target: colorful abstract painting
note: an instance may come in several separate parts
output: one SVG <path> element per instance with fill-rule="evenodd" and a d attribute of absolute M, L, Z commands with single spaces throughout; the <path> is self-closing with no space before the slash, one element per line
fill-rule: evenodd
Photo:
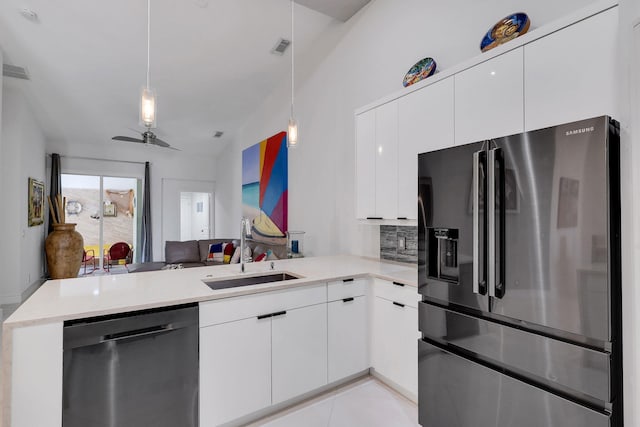
<path fill-rule="evenodd" d="M 286 242 L 286 235 L 288 220 L 288 156 L 286 140 L 287 132 L 281 132 L 244 150 L 242 154 L 242 192 L 243 216 L 252 220 L 252 234 L 254 239 L 267 242 L 278 243 Z"/>

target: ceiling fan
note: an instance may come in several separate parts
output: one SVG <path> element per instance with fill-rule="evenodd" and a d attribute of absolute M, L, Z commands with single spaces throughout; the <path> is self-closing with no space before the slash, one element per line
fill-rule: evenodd
<path fill-rule="evenodd" d="M 171 146 L 166 142 L 160 139 L 147 127 L 147 130 L 141 133 L 142 139 L 125 136 L 116 136 L 112 137 L 112 140 L 139 143 L 151 145 L 155 145 L 160 147 L 167 148 L 174 150 L 179 151 L 179 150 Z"/>

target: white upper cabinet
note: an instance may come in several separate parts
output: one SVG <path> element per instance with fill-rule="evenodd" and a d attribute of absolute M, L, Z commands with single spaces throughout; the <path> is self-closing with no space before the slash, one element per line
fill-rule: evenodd
<path fill-rule="evenodd" d="M 376 119 L 375 152 L 376 160 L 375 165 L 376 171 L 375 176 L 376 202 L 375 216 L 387 219 L 394 219 L 397 217 L 398 187 L 398 101 L 393 101 L 376 108 Z"/>
<path fill-rule="evenodd" d="M 518 48 L 479 64 L 455 75 L 455 143 L 458 145 L 520 133 L 524 131 L 523 114 L 523 48 Z"/>
<path fill-rule="evenodd" d="M 417 154 L 444 148 L 454 145 L 454 77 L 449 77 L 432 85 L 428 86 L 399 99 L 398 110 L 398 218 L 417 219 Z"/>
<path fill-rule="evenodd" d="M 502 137 L 573 121 L 604 115 L 618 117 L 617 93 L 618 9 L 616 5 L 592 16 L 590 12 L 576 22 L 563 28 L 552 26 L 535 38 L 533 30 L 527 37 L 512 42 L 513 49 L 493 57 L 489 54 L 479 55 L 476 65 L 451 74 L 421 88 L 413 88 L 382 100 L 356 116 L 356 164 L 357 218 L 377 218 L 386 220 L 407 219 L 415 221 L 417 217 L 417 154 L 448 147 Z"/>
<path fill-rule="evenodd" d="M 528 44 L 524 47 L 525 63 L 525 130 L 533 130 L 582 119 L 603 115 L 617 116 L 615 79 L 616 71 L 618 8 L 615 7 Z"/>
<path fill-rule="evenodd" d="M 357 218 L 366 218 L 371 216 L 375 216 L 375 190 L 376 172 L 375 165 L 376 161 L 375 152 L 375 143 L 376 121 L 375 110 L 370 110 L 356 116 L 356 212 Z"/>

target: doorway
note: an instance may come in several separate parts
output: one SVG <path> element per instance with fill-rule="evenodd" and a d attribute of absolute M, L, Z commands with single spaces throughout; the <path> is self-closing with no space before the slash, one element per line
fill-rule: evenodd
<path fill-rule="evenodd" d="M 215 238 L 214 222 L 215 200 L 215 181 L 162 178 L 161 238 L 153 241 L 159 246 L 156 250 L 164 254 L 165 242 L 170 241 L 176 241 L 193 240 L 201 238 Z"/>
<path fill-rule="evenodd" d="M 180 220 L 180 241 L 195 240 L 210 239 L 212 226 L 210 222 L 211 217 L 210 214 L 212 194 L 199 192 L 181 192 L 180 201 L 181 199 Z"/>
<path fill-rule="evenodd" d="M 66 199 L 66 212 L 67 222 L 77 223 L 76 230 L 83 236 L 85 252 L 99 260 L 99 268 L 103 269 L 104 255 L 113 244 L 119 242 L 124 242 L 129 245 L 133 252 L 135 260 L 140 257 L 135 251 L 140 247 L 141 213 L 136 199 L 141 189 L 141 180 L 136 178 L 103 176 L 97 175 L 61 174 L 62 194 Z"/>

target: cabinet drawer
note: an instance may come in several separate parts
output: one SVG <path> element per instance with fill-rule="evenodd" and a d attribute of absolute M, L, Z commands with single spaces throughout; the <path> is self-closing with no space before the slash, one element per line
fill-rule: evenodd
<path fill-rule="evenodd" d="M 227 298 L 204 302 L 200 303 L 200 327 L 208 326 L 272 313 L 326 302 L 326 284 L 311 285 L 279 291 L 267 292 L 237 297 Z"/>
<path fill-rule="evenodd" d="M 343 280 L 328 282 L 328 301 L 334 301 L 347 298 L 365 295 L 367 279 L 363 278 L 348 278 Z"/>
<path fill-rule="evenodd" d="M 385 299 L 412 307 L 417 308 L 420 298 L 416 288 L 411 286 L 401 284 L 398 282 L 393 282 L 380 279 L 374 279 L 374 295 Z"/>

